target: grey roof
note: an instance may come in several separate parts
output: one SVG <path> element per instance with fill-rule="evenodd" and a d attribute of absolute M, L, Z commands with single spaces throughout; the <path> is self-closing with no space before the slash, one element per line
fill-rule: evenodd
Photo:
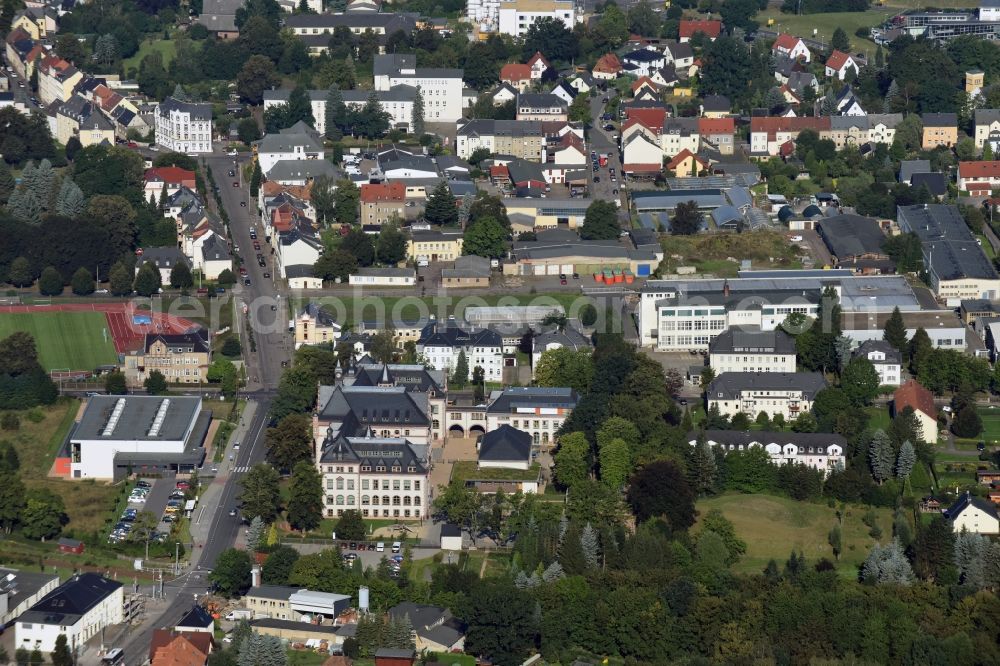
<path fill-rule="evenodd" d="M 818 82 L 814 74 L 808 72 L 798 71 L 791 71 L 787 74 L 788 80 L 786 85 L 797 94 L 801 94 L 807 87 L 816 87 Z"/>
<path fill-rule="evenodd" d="M 301 588 L 293 586 L 268 585 L 266 584 L 253 587 L 247 592 L 245 596 L 249 597 L 270 599 L 287 601 L 290 596 Z"/>
<path fill-rule="evenodd" d="M 365 267 L 356 269 L 355 275 L 386 277 L 415 277 L 416 273 L 415 269 L 409 268 L 379 267 Z"/>
<path fill-rule="evenodd" d="M 110 595 L 122 588 L 122 584 L 94 573 L 82 573 L 73 577 L 44 597 L 27 611 L 17 618 L 17 622 L 49 625 L 73 626 L 86 614 Z"/>
<path fill-rule="evenodd" d="M 162 341 L 171 351 L 191 353 L 210 353 L 210 348 L 207 329 L 202 328 L 195 331 L 177 334 L 173 333 L 146 333 L 143 347 L 147 352 L 156 341 Z"/>
<path fill-rule="evenodd" d="M 729 112 L 731 108 L 731 102 L 728 97 L 721 95 L 707 95 L 699 102 L 705 111 L 722 112 Z"/>
<path fill-rule="evenodd" d="M 38 593 L 43 588 L 54 582 L 58 583 L 59 578 L 58 574 L 32 572 L 3 567 L 0 571 L 0 592 L 7 592 L 7 613 L 14 611 L 22 604 L 22 600 L 28 599 Z M 62 545 L 63 539 L 58 541 Z M 80 542 L 72 539 L 69 541 Z"/>
<path fill-rule="evenodd" d="M 746 188 L 730 188 L 726 190 L 719 188 L 707 188 L 696 190 L 656 191 L 632 191 L 631 196 L 638 211 L 646 211 L 671 210 L 681 203 L 689 201 L 695 201 L 701 209 L 712 209 L 726 205 L 736 205 L 738 201 L 742 204 L 749 196 L 742 193 L 733 196 L 738 200 L 735 201 L 730 198 L 730 190 L 737 191 Z"/>
<path fill-rule="evenodd" d="M 175 627 L 189 627 L 210 628 L 214 625 L 214 620 L 210 614 L 203 608 L 196 604 L 185 616 L 178 621 Z"/>
<path fill-rule="evenodd" d="M 909 182 L 914 174 L 919 173 L 929 173 L 932 171 L 929 160 L 904 160 L 900 162 L 899 182 Z"/>
<path fill-rule="evenodd" d="M 498 428 L 487 433 L 481 437 L 478 457 L 480 461 L 501 462 L 519 462 L 530 461 L 532 442 L 532 434 L 514 428 L 508 424 L 503 424 Z"/>
<path fill-rule="evenodd" d="M 492 271 L 490 259 L 473 255 L 466 255 L 460 257 L 455 260 L 454 268 L 448 269 L 443 269 L 441 272 L 442 278 L 458 278 L 481 277 L 489 277 Z"/>
<path fill-rule="evenodd" d="M 821 219 L 818 224 L 818 231 L 834 257 L 841 261 L 867 254 L 884 255 L 881 247 L 885 237 L 877 223 L 874 219 L 852 214 L 841 214 Z"/>
<path fill-rule="evenodd" d="M 612 261 L 626 260 L 651 261 L 656 261 L 656 253 L 645 249 L 632 249 L 621 244 L 615 240 L 608 241 L 600 240 L 582 240 L 574 242 L 561 242 L 547 243 L 540 241 L 520 241 L 515 243 L 514 254 L 518 259 L 551 259 L 563 257 L 579 256 Z"/>
<path fill-rule="evenodd" d="M 567 105 L 564 99 L 550 93 L 521 93 L 518 97 L 516 103 L 517 108 L 527 107 L 533 109 L 549 109 L 555 107 L 566 109 Z"/>
<path fill-rule="evenodd" d="M 513 387 L 500 391 L 495 391 L 490 396 L 490 402 L 487 408 L 487 413 L 506 414 L 514 413 L 518 407 L 531 408 L 543 407 L 573 409 L 578 401 L 578 397 L 574 389 L 557 387 L 550 388 L 536 387 Z"/>
<path fill-rule="evenodd" d="M 156 267 L 160 269 L 170 268 L 180 263 L 186 263 L 190 268 L 191 262 L 178 247 L 172 246 L 166 247 L 158 247 L 146 248 L 136 263 L 137 270 L 147 263 L 151 263 Z"/>
<path fill-rule="evenodd" d="M 368 467 L 382 474 L 426 474 L 426 468 L 423 461 L 409 441 L 403 438 L 385 438 L 375 437 L 371 429 L 366 430 L 365 435 L 360 437 L 351 437 L 340 434 L 335 434 L 332 428 L 328 428 L 327 434 L 321 446 L 319 462 L 323 463 L 340 462 L 352 462 L 363 467 Z M 379 422 L 383 427 L 386 422 Z"/>
<path fill-rule="evenodd" d="M 541 164 L 520 159 L 508 163 L 507 167 L 511 182 L 515 184 L 533 181 L 545 182 L 545 176 Z"/>
<path fill-rule="evenodd" d="M 711 341 L 709 347 L 710 354 L 766 353 L 770 354 L 787 355 L 796 353 L 795 342 L 793 338 L 782 330 L 764 331 L 754 325 L 743 327 L 731 327 L 722 332 Z"/>
<path fill-rule="evenodd" d="M 463 78 L 464 70 L 460 68 L 417 68 L 415 54 L 405 54 L 393 53 L 391 54 L 379 54 L 375 56 L 373 67 L 374 76 L 406 77 L 421 78 L 433 77 L 444 78 Z M 414 74 L 405 73 L 401 70 L 413 70 Z"/>
<path fill-rule="evenodd" d="M 922 186 L 926 186 L 931 194 L 937 196 L 941 196 L 947 193 L 947 177 L 942 173 L 935 172 L 931 173 L 917 173 L 913 174 L 910 183 L 912 187 L 917 188 Z"/>
<path fill-rule="evenodd" d="M 158 107 L 158 113 L 162 116 L 167 116 L 171 111 L 175 110 L 189 113 L 192 120 L 211 120 L 212 116 L 212 109 L 211 104 L 205 103 L 195 103 L 179 100 L 171 96 L 166 98 Z"/>
<path fill-rule="evenodd" d="M 315 159 L 317 160 L 278 160 L 267 174 L 267 179 L 273 181 L 304 180 L 313 179 L 320 175 L 326 175 L 336 179 L 338 175 L 336 168 L 332 163 L 326 160 Z"/>
<path fill-rule="evenodd" d="M 207 261 L 230 261 L 231 259 L 227 243 L 216 234 L 212 234 L 202 245 L 202 256 Z"/>
<path fill-rule="evenodd" d="M 395 659 L 413 659 L 416 653 L 410 649 L 384 648 L 379 648 L 375 654 L 376 659 L 380 658 Z"/>
<path fill-rule="evenodd" d="M 997 508 L 993 503 L 967 492 L 962 495 L 945 511 L 945 515 L 952 520 L 969 507 L 972 506 L 982 511 L 995 518 L 997 517 Z"/>
<path fill-rule="evenodd" d="M 684 59 L 693 57 L 693 49 L 689 43 L 670 42 L 666 47 L 670 52 L 674 60 Z"/>
<path fill-rule="evenodd" d="M 707 390 L 708 399 L 736 399 L 744 391 L 785 391 L 794 390 L 801 391 L 805 399 L 813 399 L 816 393 L 826 387 L 826 382 L 822 374 L 817 372 L 792 373 L 776 372 L 759 373 L 745 372 L 728 372 L 721 374 L 712 381 Z"/>
<path fill-rule="evenodd" d="M 976 109 L 974 113 L 974 125 L 988 125 L 996 122 L 1000 122 L 1000 109 Z"/>
<path fill-rule="evenodd" d="M 736 208 L 727 204 L 716 208 L 709 213 L 717 227 L 721 228 L 725 228 L 737 226 L 743 221 L 743 214 Z"/>
<path fill-rule="evenodd" d="M 302 278 L 315 277 L 313 266 L 308 264 L 297 264 L 295 265 L 290 265 L 285 267 L 285 274 L 287 278 Z"/>
<path fill-rule="evenodd" d="M 866 340 L 853 352 L 853 356 L 867 359 L 869 354 L 873 352 L 880 352 L 886 356 L 885 361 L 874 360 L 868 359 L 875 365 L 901 364 L 901 353 L 885 340 Z"/>
<path fill-rule="evenodd" d="M 996 270 L 972 235 L 956 206 L 931 204 L 929 205 L 897 206 L 897 218 L 901 229 L 905 232 L 912 231 L 920 238 L 924 248 L 925 262 L 928 258 L 931 270 L 941 281 L 965 278 L 990 279 L 1000 279 Z"/>
<path fill-rule="evenodd" d="M 564 121 L 505 120 L 481 119 L 474 119 L 464 123 L 458 130 L 458 135 L 463 136 L 545 137 L 557 135 L 559 129 L 571 123 Z"/>
<path fill-rule="evenodd" d="M 446 242 L 462 238 L 464 233 L 460 231 L 453 232 L 436 230 L 417 230 L 411 231 L 411 238 L 416 242 Z"/>
<path fill-rule="evenodd" d="M 417 635 L 442 645 L 452 646 L 465 634 L 465 624 L 453 617 L 450 611 L 443 607 L 407 602 L 403 602 L 389 609 L 389 617 L 398 620 L 408 616 Z M 443 525 L 442 530 L 442 535 L 447 536 L 444 529 L 448 525 Z"/>
<path fill-rule="evenodd" d="M 323 145 L 307 132 L 283 132 L 275 134 L 268 134 L 255 143 L 258 153 L 275 153 L 292 152 L 294 148 L 304 148 L 307 152 L 323 153 Z"/>
<path fill-rule="evenodd" d="M 888 128 L 895 128 L 903 119 L 903 113 L 883 113 L 881 114 L 868 114 L 866 117 L 868 118 L 870 127 L 874 127 L 880 124 L 884 125 Z"/>
<path fill-rule="evenodd" d="M 924 127 L 957 127 L 958 123 L 957 113 L 926 113 L 921 116 L 922 123 Z"/>
<path fill-rule="evenodd" d="M 327 634 L 331 636 L 339 636 L 343 627 L 330 625 L 319 625 L 291 620 L 285 620 L 274 618 L 260 618 L 249 621 L 252 628 L 269 628 L 280 629 L 293 635 L 297 632 L 302 632 L 308 634 Z"/>
<path fill-rule="evenodd" d="M 358 362 L 353 369 L 354 375 L 353 386 L 403 386 L 407 391 L 428 392 L 441 392 L 444 385 L 444 377 L 442 371 L 428 370 L 423 365 L 411 364 L 378 364 Z"/>
<path fill-rule="evenodd" d="M 202 10 L 197 22 L 207 27 L 210 31 L 221 32 L 236 32 L 235 17 L 236 10 L 243 6 L 245 0 L 204 0 Z"/>
<path fill-rule="evenodd" d="M 386 427 L 393 425 L 425 426 L 429 424 L 429 420 L 424 410 L 417 402 L 413 395 L 402 386 L 384 387 L 350 386 L 336 386 L 318 411 L 322 419 L 341 421 L 353 419 L 362 427 L 347 434 L 362 433 L 365 426 Z"/>
<path fill-rule="evenodd" d="M 827 452 L 828 448 L 833 445 L 839 446 L 843 452 L 847 447 L 847 441 L 843 436 L 833 433 L 808 433 L 759 431 L 717 430 L 706 430 L 703 434 L 706 441 L 712 441 L 719 444 L 748 446 L 755 443 L 765 446 L 771 443 L 775 443 L 780 445 L 793 444 L 801 450 L 810 448 L 816 453 L 821 454 Z M 702 433 L 692 432 L 687 435 L 689 443 L 695 443 Z"/>
<path fill-rule="evenodd" d="M 446 322 L 435 321 L 430 323 L 422 330 L 418 344 L 422 346 L 459 348 L 460 347 L 499 347 L 502 341 L 499 334 L 487 328 L 475 329 L 462 329 L 453 319 Z"/>
<path fill-rule="evenodd" d="M 100 440 L 109 441 L 126 440 L 153 441 L 182 439 L 200 412 L 201 398 L 172 395 L 168 397 L 132 395 L 125 396 L 101 395 L 88 398 L 83 415 L 71 436 L 73 441 L 86 440 Z M 112 431 L 107 435 L 103 434 L 119 401 L 124 405 Z M 155 419 L 163 403 L 168 403 L 158 433 L 150 434 Z"/>
<path fill-rule="evenodd" d="M 547 346 L 557 344 L 564 348 L 575 350 L 591 349 L 593 345 L 590 339 L 571 326 L 567 326 L 562 331 L 555 327 L 548 331 L 543 331 L 535 335 L 532 339 L 533 351 L 538 352 L 543 352 Z"/>

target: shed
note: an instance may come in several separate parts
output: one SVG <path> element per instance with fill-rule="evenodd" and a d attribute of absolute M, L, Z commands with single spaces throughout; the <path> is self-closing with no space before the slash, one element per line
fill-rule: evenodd
<path fill-rule="evenodd" d="M 63 553 L 82 554 L 84 552 L 85 546 L 83 542 L 75 539 L 67 538 L 60 538 L 58 541 L 58 550 Z"/>
<path fill-rule="evenodd" d="M 461 528 L 457 525 L 448 523 L 441 526 L 440 545 L 441 550 L 458 551 L 462 550 L 463 541 Z"/>
<path fill-rule="evenodd" d="M 823 215 L 822 211 L 817 205 L 811 204 L 804 209 L 802 213 L 803 217 L 809 218 Z"/>
<path fill-rule="evenodd" d="M 416 659 L 416 655 L 415 651 L 406 649 L 384 648 L 379 648 L 375 654 L 375 662 L 376 666 L 412 666 Z"/>
<path fill-rule="evenodd" d="M 784 205 L 779 209 L 778 214 L 778 218 L 780 222 L 787 224 L 788 220 L 794 217 L 794 210 L 788 205 Z"/>

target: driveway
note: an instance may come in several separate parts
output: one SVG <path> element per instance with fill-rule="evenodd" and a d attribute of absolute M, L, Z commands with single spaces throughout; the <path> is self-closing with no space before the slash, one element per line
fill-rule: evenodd
<path fill-rule="evenodd" d="M 150 491 L 140 511 L 147 511 L 156 516 L 158 520 L 162 518 L 164 510 L 170 494 L 175 488 L 175 477 L 171 475 L 156 479 L 144 479 L 152 484 Z M 169 531 L 169 525 L 160 523 L 159 531 Z M 138 505 L 129 505 L 138 508 Z"/>

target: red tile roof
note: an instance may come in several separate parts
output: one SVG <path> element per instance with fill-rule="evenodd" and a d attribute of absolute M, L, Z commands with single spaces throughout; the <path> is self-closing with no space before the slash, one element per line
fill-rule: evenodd
<path fill-rule="evenodd" d="M 622 66 L 620 61 L 616 54 L 612 53 L 608 53 L 600 57 L 592 70 L 596 72 L 611 73 L 617 74 L 622 71 Z"/>
<path fill-rule="evenodd" d="M 708 118 L 699 118 L 698 124 L 699 134 L 703 135 L 716 134 L 733 134 L 735 131 L 735 119 L 730 117 L 716 119 Z"/>
<path fill-rule="evenodd" d="M 529 65 L 517 63 L 511 63 L 503 66 L 500 71 L 500 81 L 514 82 L 531 79 L 531 70 Z"/>
<path fill-rule="evenodd" d="M 668 169 L 673 169 L 686 160 L 693 157 L 698 163 L 707 168 L 708 162 L 691 153 L 689 149 L 685 148 L 666 164 Z"/>
<path fill-rule="evenodd" d="M 537 52 L 531 57 L 527 63 L 529 67 L 533 66 L 536 62 L 541 61 L 547 68 L 551 66 L 548 60 L 544 56 L 541 52 Z"/>
<path fill-rule="evenodd" d="M 162 182 L 170 184 L 184 185 L 190 188 L 195 188 L 195 173 L 175 166 L 151 168 L 144 173 L 144 180 L 146 183 L 155 182 Z"/>
<path fill-rule="evenodd" d="M 934 404 L 933 394 L 915 380 L 909 380 L 894 392 L 894 410 L 898 415 L 906 407 L 911 407 L 916 411 L 920 411 L 936 420 L 937 410 Z"/>
<path fill-rule="evenodd" d="M 850 55 L 842 52 L 838 50 L 834 50 L 826 62 L 826 66 L 836 71 L 840 71 L 848 61 L 849 59 L 853 61 Z"/>
<path fill-rule="evenodd" d="M 655 90 L 658 89 L 657 85 L 653 82 L 651 78 L 647 76 L 643 76 L 638 79 L 631 85 L 631 89 L 634 94 L 638 89 L 644 85 L 648 86 Z"/>
<path fill-rule="evenodd" d="M 373 203 L 379 201 L 388 201 L 401 202 L 405 200 L 406 187 L 401 183 L 397 181 L 392 183 L 374 184 L 362 184 L 360 192 L 360 201 L 363 203 Z"/>
<path fill-rule="evenodd" d="M 772 50 L 782 49 L 790 52 L 790 51 L 794 49 L 801 40 L 800 38 L 785 33 L 779 34 L 772 46 Z"/>
<path fill-rule="evenodd" d="M 623 171 L 630 173 L 647 173 L 660 172 L 662 169 L 662 164 L 644 163 L 627 163 L 623 165 Z"/>
<path fill-rule="evenodd" d="M 662 128 L 667 114 L 666 109 L 660 108 L 631 108 L 626 110 L 626 116 L 627 120 L 640 120 L 645 126 L 658 130 Z"/>
<path fill-rule="evenodd" d="M 682 38 L 690 38 L 696 33 L 700 32 L 713 39 L 718 37 L 721 32 L 722 22 L 717 20 L 681 20 L 679 27 L 679 36 Z"/>
<path fill-rule="evenodd" d="M 958 169 L 959 178 L 965 179 L 974 178 L 996 178 L 1000 177 L 1000 161 L 967 161 L 965 162 L 959 162 Z"/>
<path fill-rule="evenodd" d="M 767 132 L 771 138 L 779 132 L 799 132 L 806 129 L 812 129 L 818 132 L 830 130 L 831 125 L 829 116 L 819 117 L 751 117 L 751 132 Z"/>
<path fill-rule="evenodd" d="M 151 640 L 149 654 L 151 661 L 158 666 L 162 664 L 203 664 L 212 650 L 213 638 L 209 632 L 178 632 L 167 629 L 155 629 Z M 190 655 L 193 661 L 183 661 L 185 655 Z M 201 661 L 197 661 L 197 654 L 201 654 Z"/>

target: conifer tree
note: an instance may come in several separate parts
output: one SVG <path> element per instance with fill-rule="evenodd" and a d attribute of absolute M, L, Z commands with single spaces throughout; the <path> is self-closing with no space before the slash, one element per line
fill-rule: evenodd
<path fill-rule="evenodd" d="M 869 462 L 873 478 L 880 484 L 892 476 L 893 472 L 893 453 L 891 440 L 884 430 L 879 429 L 872 434 L 869 446 Z"/>
<path fill-rule="evenodd" d="M 417 85 L 412 108 L 411 125 L 412 133 L 418 137 L 424 135 L 424 102 L 421 87 Z"/>

